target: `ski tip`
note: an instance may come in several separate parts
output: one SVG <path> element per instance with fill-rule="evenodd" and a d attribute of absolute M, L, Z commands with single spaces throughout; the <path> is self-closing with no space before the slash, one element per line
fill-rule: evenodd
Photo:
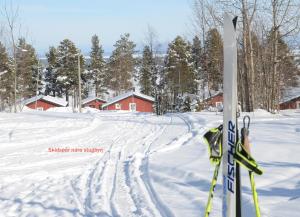
<path fill-rule="evenodd" d="M 228 24 L 232 22 L 234 29 L 236 29 L 237 22 L 238 16 L 236 16 L 232 19 L 232 16 L 226 12 L 225 12 L 223 16 L 224 16 L 224 25 L 230 25 L 232 24 Z"/>
<path fill-rule="evenodd" d="M 231 19 L 230 15 L 226 12 L 223 14 L 224 20 Z"/>
<path fill-rule="evenodd" d="M 234 26 L 234 29 L 236 29 L 236 27 L 238 16 L 235 16 L 232 21 Z"/>

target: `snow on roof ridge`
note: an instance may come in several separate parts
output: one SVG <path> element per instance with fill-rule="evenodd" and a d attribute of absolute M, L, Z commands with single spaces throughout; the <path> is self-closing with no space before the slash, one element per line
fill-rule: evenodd
<path fill-rule="evenodd" d="M 104 107 L 105 107 L 114 103 L 121 100 L 133 95 L 134 95 L 141 98 L 151 101 L 155 101 L 153 97 L 137 92 L 133 91 L 128 91 L 130 92 L 127 92 L 123 94 L 117 96 L 113 98 L 109 101 L 101 106 Z"/>
<path fill-rule="evenodd" d="M 30 98 L 26 100 L 25 101 L 25 105 L 27 105 L 28 104 L 36 101 L 42 99 L 46 101 L 51 102 L 58 105 L 65 106 L 67 105 L 67 100 L 66 102 L 63 98 L 53 97 L 49 95 L 45 96 L 46 95 L 38 95 L 40 96 L 35 96 Z"/>
<path fill-rule="evenodd" d="M 284 103 L 294 99 L 300 97 L 300 85 L 299 87 L 300 83 L 300 76 L 298 76 L 297 79 L 298 79 L 298 83 L 299 85 L 296 87 L 294 87 L 286 88 L 280 101 L 280 103 Z"/>
<path fill-rule="evenodd" d="M 139 92 L 133 92 L 133 94 L 142 98 L 146 99 L 150 101 L 154 101 L 156 100 L 152 97 Z"/>
<path fill-rule="evenodd" d="M 83 100 L 82 103 L 83 104 L 85 104 L 96 99 L 106 102 L 107 102 L 107 101 L 99 97 L 93 96 L 92 97 L 88 97 Z"/>
<path fill-rule="evenodd" d="M 279 102 L 281 103 L 285 103 L 291 101 L 300 97 L 300 94 L 297 95 L 285 97 Z"/>
<path fill-rule="evenodd" d="M 210 96 L 208 96 L 203 100 L 208 100 L 212 98 L 221 94 L 223 94 L 223 91 L 218 91 L 216 92 Z"/>

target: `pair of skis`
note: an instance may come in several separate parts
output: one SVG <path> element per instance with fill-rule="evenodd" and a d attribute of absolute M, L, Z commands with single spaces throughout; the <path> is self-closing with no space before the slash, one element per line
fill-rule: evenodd
<path fill-rule="evenodd" d="M 254 173 L 255 173 L 261 176 L 263 172 L 256 162 L 250 155 L 250 146 L 248 138 L 249 133 L 250 117 L 246 115 L 243 120 L 244 125 L 241 131 L 241 143 L 239 140 L 236 146 L 236 150 L 234 154 L 234 158 L 237 162 L 236 167 L 237 172 L 236 179 L 236 190 L 237 188 L 236 196 L 237 200 L 236 205 L 237 205 L 236 212 L 236 216 L 239 217 L 241 216 L 241 197 L 240 186 L 239 165 L 243 166 L 249 171 L 249 175 L 252 193 L 255 209 L 256 217 L 260 217 L 260 211 L 258 203 L 258 197 L 255 185 L 254 177 Z M 209 195 L 205 211 L 205 217 L 208 217 L 212 209 L 212 202 L 214 194 L 215 187 L 217 183 L 218 176 L 222 158 L 221 149 L 222 151 L 222 144 L 223 126 L 221 125 L 217 128 L 212 128 L 203 136 L 209 148 L 210 160 L 212 164 L 215 164 L 215 168 L 209 192 Z M 248 118 L 248 125 L 246 125 L 246 121 Z"/>
<path fill-rule="evenodd" d="M 257 172 L 258 166 L 255 161 L 250 155 L 249 151 L 243 147 L 246 140 L 246 135 L 242 133 L 242 145 L 239 145 L 239 133 L 237 123 L 237 110 L 238 106 L 237 91 L 237 57 L 236 32 L 237 16 L 233 19 L 227 14 L 224 15 L 224 34 L 223 38 L 224 42 L 224 65 L 223 88 L 223 99 L 224 103 L 223 116 L 223 123 L 222 127 L 215 128 L 206 135 L 207 142 L 213 142 L 210 148 L 211 161 L 216 165 L 214 174 L 210 189 L 208 200 L 205 213 L 205 217 L 208 217 L 211 211 L 213 195 L 216 184 L 220 166 L 222 161 L 223 192 L 222 207 L 222 217 L 241 217 L 241 197 L 240 168 L 239 164 L 243 165 L 248 168 L 256 211 L 256 216 L 260 217 L 258 205 L 257 195 L 255 187 L 253 172 Z M 218 132 L 219 140 L 213 137 L 213 131 Z"/>
<path fill-rule="evenodd" d="M 223 91 L 223 123 L 222 128 L 218 127 L 210 131 L 203 136 L 209 145 L 210 157 L 213 163 L 216 162 L 216 166 L 210 190 L 205 213 L 205 217 L 208 217 L 212 207 L 212 200 L 215 186 L 217 181 L 218 173 L 222 161 L 223 169 L 223 188 L 222 211 L 222 217 L 240 217 L 240 201 L 238 196 L 240 191 L 239 180 L 239 167 L 236 163 L 234 157 L 236 145 L 238 140 L 237 121 L 237 57 L 236 34 L 236 30 L 237 16 L 233 20 L 228 14 L 224 14 L 224 34 L 223 38 L 224 42 L 223 50 L 224 60 Z M 215 138 L 209 136 L 217 129 L 219 129 L 219 134 L 221 139 L 216 140 Z M 221 151 L 217 152 L 215 147 L 219 147 Z M 217 153 L 216 156 L 212 154 Z"/>

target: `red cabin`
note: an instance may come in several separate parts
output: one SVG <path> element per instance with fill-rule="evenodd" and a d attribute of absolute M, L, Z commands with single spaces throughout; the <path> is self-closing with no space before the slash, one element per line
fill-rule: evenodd
<path fill-rule="evenodd" d="M 32 109 L 42 110 L 48 110 L 49 108 L 58 107 L 63 107 L 67 106 L 68 103 L 64 99 L 50 96 L 46 96 L 40 95 L 39 96 L 30 98 L 25 101 L 25 105 L 28 107 Z"/>
<path fill-rule="evenodd" d="M 218 108 L 223 106 L 223 94 L 224 93 L 220 92 L 214 95 L 209 98 L 205 99 L 205 103 L 209 106 L 215 107 Z"/>
<path fill-rule="evenodd" d="M 294 97 L 290 99 L 286 100 L 285 101 L 280 103 L 280 110 L 291 109 L 300 109 L 300 96 L 296 96 L 298 97 Z"/>
<path fill-rule="evenodd" d="M 106 101 L 98 97 L 91 97 L 84 99 L 82 103 L 83 108 L 84 107 L 88 107 L 95 108 L 101 110 L 102 110 L 102 106 L 105 102 L 106 104 Z"/>
<path fill-rule="evenodd" d="M 145 95 L 144 94 L 131 91 L 113 98 L 108 102 L 102 105 L 103 110 L 122 110 L 129 111 L 148 112 L 153 112 L 153 107 L 154 101 L 155 101 L 153 97 Z"/>

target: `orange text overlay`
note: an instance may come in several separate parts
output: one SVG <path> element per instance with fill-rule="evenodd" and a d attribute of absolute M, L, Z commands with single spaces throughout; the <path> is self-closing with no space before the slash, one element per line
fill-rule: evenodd
<path fill-rule="evenodd" d="M 96 147 L 90 148 L 68 148 L 70 147 L 60 148 L 56 147 L 54 148 L 48 148 L 48 152 L 65 153 L 102 153 L 104 152 L 103 148 L 94 148 Z"/>

